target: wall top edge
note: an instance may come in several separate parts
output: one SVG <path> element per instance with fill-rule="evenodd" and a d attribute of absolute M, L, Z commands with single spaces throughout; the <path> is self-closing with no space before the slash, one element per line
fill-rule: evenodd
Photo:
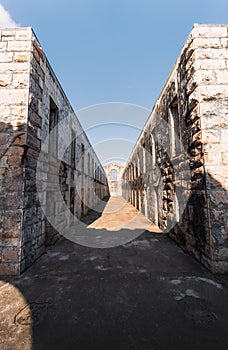
<path fill-rule="evenodd" d="M 2 30 L 6 31 L 19 30 L 19 31 L 21 30 L 25 31 L 23 30 L 32 30 L 32 27 L 30 26 L 26 27 L 0 27 L 0 31 Z"/>
<path fill-rule="evenodd" d="M 228 27 L 228 24 L 204 24 L 194 23 L 193 27 Z"/>
<path fill-rule="evenodd" d="M 223 23 L 222 24 L 220 23 L 195 23 L 194 22 L 193 27 L 228 27 L 228 22 L 227 24 Z M 0 27 L 0 30 L 23 30 L 27 29 L 30 30 L 32 29 L 33 31 L 33 27 L 31 26 L 25 26 L 21 27 L 17 26 L 19 27 L 15 26 L 17 27 Z"/>

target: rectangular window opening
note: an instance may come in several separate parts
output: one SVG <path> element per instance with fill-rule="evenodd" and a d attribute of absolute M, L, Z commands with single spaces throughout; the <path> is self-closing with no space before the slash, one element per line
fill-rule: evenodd
<path fill-rule="evenodd" d="M 50 98 L 49 109 L 49 154 L 55 157 L 59 156 L 58 155 L 58 119 L 59 115 L 58 112 L 58 108 L 52 99 L 53 98 Z"/>
<path fill-rule="evenodd" d="M 169 118 L 170 138 L 170 153 L 171 157 L 174 157 L 180 154 L 181 149 L 180 144 L 180 125 L 178 107 L 178 101 L 176 96 L 169 107 Z"/>

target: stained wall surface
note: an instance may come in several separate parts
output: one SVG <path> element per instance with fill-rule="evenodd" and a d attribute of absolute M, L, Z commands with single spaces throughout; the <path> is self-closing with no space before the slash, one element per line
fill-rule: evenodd
<path fill-rule="evenodd" d="M 39 256 L 45 252 L 47 246 L 54 243 L 60 236 L 59 232 L 86 213 L 89 208 L 93 208 L 100 199 L 108 195 L 108 186 L 105 172 L 77 118 L 31 28 L 1 29 L 0 34 L 0 231 L 0 275 L 18 274 L 31 265 Z M 57 218 L 57 230 L 46 220 L 46 215 Z"/>
<path fill-rule="evenodd" d="M 161 93 L 135 146 L 124 170 L 122 183 L 124 197 L 145 214 L 151 221 L 156 223 L 187 251 L 212 271 L 222 273 L 228 270 L 228 198 L 227 193 L 228 181 L 228 160 L 227 156 L 228 146 L 228 25 L 201 25 L 195 24 L 173 69 Z"/>

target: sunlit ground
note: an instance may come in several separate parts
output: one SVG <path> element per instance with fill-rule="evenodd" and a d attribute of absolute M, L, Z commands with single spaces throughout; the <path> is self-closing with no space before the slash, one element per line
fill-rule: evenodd
<path fill-rule="evenodd" d="M 33 322 L 30 308 L 26 300 L 19 290 L 11 284 L 0 280 L 0 296 L 1 294 L 0 303 L 0 349 L 9 350 L 18 350 L 16 349 L 30 350 L 32 347 L 32 330 Z"/>

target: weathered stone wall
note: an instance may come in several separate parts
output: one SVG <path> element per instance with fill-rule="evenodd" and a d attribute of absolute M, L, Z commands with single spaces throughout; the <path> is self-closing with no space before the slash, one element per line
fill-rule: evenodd
<path fill-rule="evenodd" d="M 0 52 L 0 80 L 1 122 L 0 151 L 1 155 L 0 164 L 1 229 L 0 274 L 18 274 L 33 263 L 46 250 L 46 246 L 55 242 L 60 236 L 57 230 L 46 219 L 45 213 L 58 219 L 60 231 L 85 214 L 89 208 L 94 207 L 98 199 L 108 195 L 108 189 L 106 175 L 57 79 L 46 58 L 31 28 L 19 28 L 1 31 Z M 49 136 L 49 132 L 55 130 L 55 125 L 68 120 L 64 128 L 57 130 L 52 140 Z M 63 157 L 58 157 L 66 140 L 68 146 L 64 152 Z M 39 176 L 37 180 L 37 159 L 43 159 L 39 166 Z M 69 209 L 73 216 L 67 215 L 64 201 Z M 41 146 L 47 141 L 48 147 L 41 152 Z M 62 195 L 61 200 L 56 193 L 60 187 Z"/>
<path fill-rule="evenodd" d="M 126 166 L 123 177 L 124 196 L 150 219 L 157 224 L 205 266 L 215 272 L 224 272 L 228 270 L 227 228 L 227 160 L 228 124 L 227 120 L 228 72 L 228 52 L 227 25 L 195 25 L 160 95 Z"/>
<path fill-rule="evenodd" d="M 199 107 L 204 158 L 205 177 L 209 213 L 210 217 L 209 225 L 211 232 L 211 244 L 213 248 L 213 260 L 212 269 L 219 272 L 228 271 L 228 198 L 227 194 L 228 186 L 228 26 L 217 26 L 213 25 L 209 26 L 198 25 L 194 29 L 195 64 L 197 67 L 197 77 L 198 81 L 197 96 Z"/>
<path fill-rule="evenodd" d="M 1 241 L 0 248 L 0 274 L 16 274 L 20 270 L 21 254 L 22 227 L 23 223 L 24 195 L 24 184 L 25 178 L 24 165 L 26 149 L 26 141 L 28 110 L 29 82 L 30 53 L 31 49 L 31 31 L 20 29 L 16 30 L 10 29 L 0 30 L 0 220 L 1 230 L 0 237 Z"/>

